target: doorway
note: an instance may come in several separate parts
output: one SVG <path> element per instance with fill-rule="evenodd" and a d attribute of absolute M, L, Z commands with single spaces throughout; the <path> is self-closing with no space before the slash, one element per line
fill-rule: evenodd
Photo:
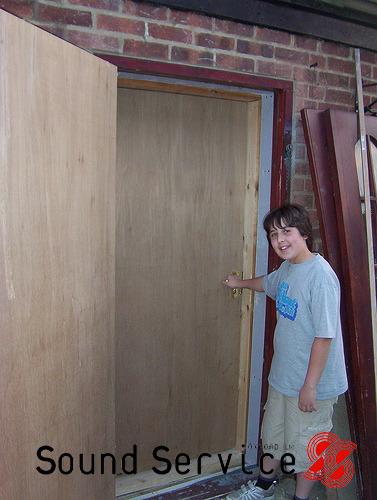
<path fill-rule="evenodd" d="M 250 371 L 251 324 L 254 305 L 250 292 L 234 296 L 219 282 L 231 271 L 252 275 L 256 266 L 258 211 L 258 195 L 260 180 L 262 101 L 267 94 L 198 87 L 121 79 L 118 93 L 116 271 L 116 444 L 119 464 L 126 453 L 133 458 L 133 464 L 124 462 L 126 469 L 137 468 L 137 472 L 173 463 L 177 455 L 183 454 L 195 460 L 199 455 L 234 450 L 243 451 L 248 423 L 248 402 Z"/>
<path fill-rule="evenodd" d="M 40 490 L 52 492 L 50 496 L 62 498 L 70 495 L 104 498 L 112 495 L 114 479 L 111 456 L 114 449 L 114 289 L 115 155 L 116 67 L 99 62 L 94 56 L 2 11 L 0 24 L 3 31 L 4 72 L 2 89 L 7 90 L 6 127 L 1 130 L 6 152 L 2 186 L 6 210 L 3 215 L 4 262 L 3 331 L 7 333 L 5 347 L 7 354 L 3 370 L 6 378 L 13 383 L 5 386 L 10 405 L 5 419 L 9 424 L 6 435 L 19 446 L 6 449 L 9 480 L 4 483 L 5 492 L 19 492 L 18 496 L 37 497 Z M 53 445 L 56 460 L 73 456 L 76 464 L 78 455 L 106 458 L 106 473 L 89 477 L 78 470 L 68 475 L 54 474 L 42 479 L 36 467 L 36 451 L 41 444 Z M 239 358 L 238 394 L 234 442 L 243 443 L 247 411 L 247 387 L 251 308 L 244 307 L 244 297 L 229 301 L 241 317 L 240 352 L 247 354 Z M 246 177 L 244 188 L 244 211 L 255 216 L 258 175 L 258 153 L 252 127 L 248 127 Z M 265 88 L 273 89 L 278 103 L 275 108 L 282 112 L 291 101 L 291 91 L 287 84 L 236 73 L 230 81 L 251 86 L 256 79 Z M 180 65 L 179 76 L 199 71 L 215 82 L 225 74 Z M 291 121 L 275 113 L 274 124 L 277 138 L 284 137 Z M 255 116 L 264 96 L 255 92 L 258 98 L 247 98 L 249 119 Z M 252 231 L 244 230 L 242 252 L 246 252 L 255 240 L 255 225 L 251 224 Z M 143 339 L 132 332 L 117 343 L 117 347 L 143 343 Z M 117 287 L 126 282 L 128 296 L 137 295 L 134 280 L 117 278 Z M 129 371 L 126 379 L 123 409 L 130 405 L 127 389 L 135 384 Z M 141 373 L 150 377 L 152 360 L 147 358 L 145 364 L 139 363 Z M 20 455 L 25 457 L 21 482 L 11 471 L 20 470 Z M 126 63 L 134 68 L 152 63 L 138 59 Z M 232 257 L 223 270 L 219 279 L 232 269 L 236 259 Z M 140 307 L 140 320 L 149 313 L 148 302 L 144 300 L 144 308 Z M 47 71 L 51 61 L 62 69 L 56 72 Z M 277 147 L 276 158 L 280 167 L 285 161 Z M 207 310 L 205 298 L 196 304 Z M 274 169 L 275 162 L 272 169 L 279 181 L 283 175 Z M 208 385 L 208 379 L 201 373 L 199 380 Z M 144 421 L 132 428 L 148 428 Z M 129 442 L 138 446 L 136 433 Z M 19 377 L 11 376 L 19 364 Z M 170 65 L 163 70 L 176 71 L 176 66 Z M 209 416 L 214 423 L 217 407 Z M 191 418 L 187 411 L 182 414 L 182 420 Z M 27 105 L 19 107 L 21 94 Z M 56 398 L 57 387 L 63 397 Z M 25 52 L 24 47 L 31 47 L 33 52 Z M 157 370 L 155 378 L 163 373 Z M 145 190 L 146 196 L 154 192 Z M 77 67 L 82 81 L 77 77 Z"/>

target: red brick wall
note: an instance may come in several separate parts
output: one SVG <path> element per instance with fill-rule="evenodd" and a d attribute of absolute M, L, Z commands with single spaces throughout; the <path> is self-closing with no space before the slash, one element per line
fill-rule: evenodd
<path fill-rule="evenodd" d="M 41 27 L 72 43 L 87 49 L 151 59 L 231 70 L 295 80 L 295 105 L 292 190 L 292 199 L 305 205 L 311 211 L 316 227 L 316 211 L 299 112 L 304 107 L 323 109 L 329 107 L 353 110 L 355 98 L 355 71 L 353 49 L 347 46 L 288 33 L 204 16 L 157 6 L 144 2 L 109 0 L 46 0 L 40 1 L 0 0 L 0 7 Z M 377 53 L 362 50 L 362 72 L 366 83 L 377 79 Z M 368 104 L 377 93 L 377 87 L 373 87 L 365 94 Z"/>

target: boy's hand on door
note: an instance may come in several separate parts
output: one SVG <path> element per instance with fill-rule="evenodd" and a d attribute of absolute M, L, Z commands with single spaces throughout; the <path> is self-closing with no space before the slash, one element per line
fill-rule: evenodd
<path fill-rule="evenodd" d="M 241 277 L 237 275 L 228 275 L 226 279 L 222 280 L 222 282 L 221 283 L 231 288 L 240 288 Z"/>

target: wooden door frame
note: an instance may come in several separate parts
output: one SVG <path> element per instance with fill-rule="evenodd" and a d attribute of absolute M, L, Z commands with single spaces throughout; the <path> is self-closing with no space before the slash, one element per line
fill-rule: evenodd
<path fill-rule="evenodd" d="M 271 186 L 270 199 L 272 208 L 288 201 L 287 180 L 291 165 L 291 150 L 293 103 L 293 81 L 222 70 L 133 58 L 121 55 L 94 53 L 99 57 L 118 67 L 118 73 L 134 74 L 137 81 L 139 75 L 145 76 L 183 80 L 189 86 L 190 82 L 203 83 L 225 87 L 238 87 L 240 96 L 243 90 L 258 90 L 272 92 L 274 96 L 273 131 L 272 146 L 271 177 Z M 262 388 L 261 411 L 266 400 L 268 368 L 272 358 L 272 342 L 273 338 L 275 311 L 274 303 L 269 300 L 266 307 L 265 338 L 265 367 L 263 371 Z M 276 257 L 270 251 L 268 266 L 269 273 L 276 264 Z M 237 446 L 241 449 L 241 433 L 237 432 Z M 238 427 L 243 425 L 246 434 L 247 418 L 242 423 L 238 422 Z M 245 380 L 246 394 L 249 387 L 249 381 Z M 250 321 L 249 338 L 251 335 L 252 321 Z M 247 410 L 248 404 L 246 395 L 245 407 Z"/>

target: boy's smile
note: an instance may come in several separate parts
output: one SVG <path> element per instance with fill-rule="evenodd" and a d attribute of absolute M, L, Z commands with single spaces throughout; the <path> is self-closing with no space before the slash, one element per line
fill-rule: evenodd
<path fill-rule="evenodd" d="M 293 264 L 303 263 L 304 262 L 311 259 L 314 255 L 308 249 L 306 241 L 307 237 L 300 234 L 299 230 L 295 227 L 286 227 L 278 228 L 272 227 L 269 234 L 271 244 L 278 256 L 285 260 L 289 260 Z"/>

